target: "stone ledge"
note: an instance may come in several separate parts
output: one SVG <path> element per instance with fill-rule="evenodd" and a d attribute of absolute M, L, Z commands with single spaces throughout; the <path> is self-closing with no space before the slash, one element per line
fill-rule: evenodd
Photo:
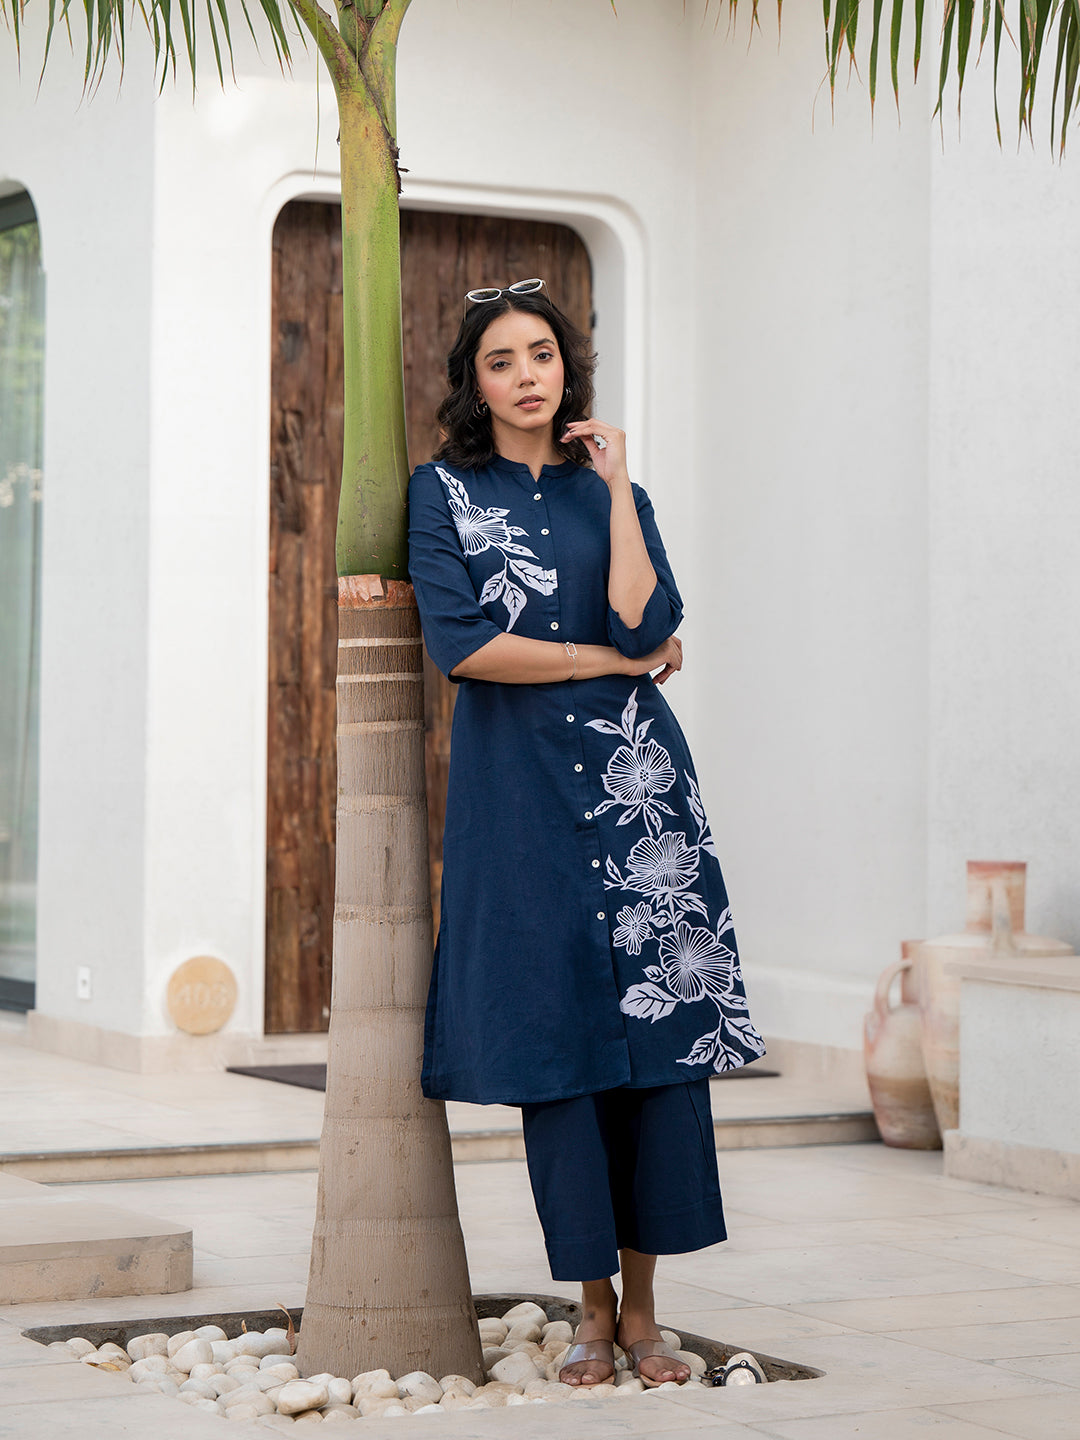
<path fill-rule="evenodd" d="M 949 1177 L 1071 1199 L 1080 1201 L 1080 1154 L 1029 1146 L 965 1134 L 958 1130 L 949 1130 L 944 1133 L 944 1174 Z"/>
<path fill-rule="evenodd" d="M 1011 958 L 1002 960 L 959 960 L 947 962 L 945 966 L 946 973 L 967 980 L 980 982 L 1022 986 L 1027 988 L 1070 991 L 1080 991 L 1080 956 L 1070 954 Z"/>
<path fill-rule="evenodd" d="M 193 1265 L 192 1232 L 163 1219 L 115 1207 L 72 1199 L 17 1177 L 0 1176 L 0 1305 L 111 1296 L 173 1293 L 191 1288 Z"/>

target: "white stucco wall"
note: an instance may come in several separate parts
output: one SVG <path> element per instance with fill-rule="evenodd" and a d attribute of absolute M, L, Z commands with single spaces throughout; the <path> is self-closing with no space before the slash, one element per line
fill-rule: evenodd
<path fill-rule="evenodd" d="M 148 119 L 153 83 L 134 65 L 120 97 L 108 86 L 93 105 L 80 104 L 81 64 L 58 47 L 36 101 L 37 63 L 25 63 L 22 85 L 13 80 L 14 61 L 5 31 L 0 108 L 0 184 L 25 186 L 38 209 L 46 277 L 45 451 L 46 496 L 43 508 L 40 822 L 37 1003 L 49 1012 L 132 1029 L 141 1024 L 144 950 L 146 763 L 150 359 L 147 322 L 152 296 L 153 136 Z M 76 1001 L 75 966 L 92 967 L 93 1000 Z M 25 32 L 27 55 L 40 55 L 38 11 L 30 10 Z"/>
<path fill-rule="evenodd" d="M 748 27 L 727 44 L 706 35 L 695 47 L 698 200 L 696 265 L 697 325 L 689 376 L 700 437 L 698 570 L 708 582 L 709 638 L 694 662 L 707 668 L 694 737 L 738 922 L 751 1000 L 767 1032 L 831 1045 L 858 1046 L 872 980 L 897 956 L 900 939 L 924 933 L 927 595 L 926 489 L 927 240 L 930 220 L 925 106 L 908 96 L 901 130 L 889 100 L 880 105 L 873 132 L 864 89 L 840 90 L 832 122 L 827 87 L 816 93 L 823 71 L 820 10 L 785 6 L 782 44 L 776 45 L 776 15 L 764 7 L 761 31 L 747 48 Z"/>
<path fill-rule="evenodd" d="M 933 737 L 929 795 L 928 914 L 932 934 L 956 927 L 967 858 L 1028 860 L 1027 929 L 1080 944 L 1080 444 L 1074 422 L 1080 386 L 1080 273 L 1075 260 L 1080 222 L 1080 135 L 1073 124 L 1068 157 L 1060 165 L 1051 157 L 1045 106 L 1039 116 L 1032 145 L 1008 132 L 1000 152 L 990 126 L 973 122 L 990 106 L 988 74 L 976 75 L 966 109 L 962 147 L 950 125 L 947 144 L 932 151 L 930 442 L 930 732 Z"/>

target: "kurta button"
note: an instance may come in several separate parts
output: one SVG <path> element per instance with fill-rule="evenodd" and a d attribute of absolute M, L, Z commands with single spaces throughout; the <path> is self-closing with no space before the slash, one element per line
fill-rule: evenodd
<path fill-rule="evenodd" d="M 568 714 L 566 717 L 567 722 L 572 723 L 575 718 L 573 714 Z"/>
<path fill-rule="evenodd" d="M 590 821 L 593 817 L 593 812 L 588 811 L 584 813 L 584 818 Z"/>
<path fill-rule="evenodd" d="M 549 535 L 550 532 L 548 528 L 543 528 L 540 533 L 545 536 Z"/>
<path fill-rule="evenodd" d="M 600 861 L 597 859 L 593 859 L 592 864 L 592 868 L 600 868 Z"/>
<path fill-rule="evenodd" d="M 534 495 L 534 500 L 538 501 L 542 499 L 542 495 L 541 492 L 536 492 Z"/>
<path fill-rule="evenodd" d="M 597 920 L 605 920 L 606 916 L 605 912 L 597 912 Z"/>
<path fill-rule="evenodd" d="M 553 631 L 557 631 L 560 627 L 559 626 L 559 622 L 555 621 L 550 622 L 550 627 Z"/>
<path fill-rule="evenodd" d="M 574 768 L 576 772 L 582 772 L 583 768 L 582 764 L 578 763 L 579 764 L 575 764 Z"/>

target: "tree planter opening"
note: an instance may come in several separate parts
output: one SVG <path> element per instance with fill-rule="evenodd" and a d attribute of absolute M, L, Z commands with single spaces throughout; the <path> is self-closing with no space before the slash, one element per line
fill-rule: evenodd
<path fill-rule="evenodd" d="M 133 1381 L 150 1382 L 164 1393 L 212 1413 L 238 1418 L 321 1411 L 323 1419 L 402 1415 L 422 1410 L 491 1407 L 566 1400 L 582 1392 L 557 1382 L 560 1345 L 564 1348 L 581 1314 L 578 1303 L 547 1295 L 482 1294 L 472 1297 L 478 1319 L 532 1327 L 533 1341 L 523 1340 L 504 1357 L 485 1366 L 485 1384 L 478 1388 L 465 1377 L 436 1377 L 418 1369 L 400 1377 L 373 1370 L 359 1377 L 299 1376 L 287 1356 L 286 1324 L 300 1331 L 302 1308 L 161 1317 L 34 1327 L 23 1332 L 25 1337 L 50 1346 L 82 1338 L 79 1357 L 91 1365 L 99 1363 L 113 1371 L 127 1368 L 127 1357 L 120 1355 L 137 1336 L 156 1341 L 159 1350 L 135 1361 Z M 688 1386 L 701 1387 L 701 1373 L 715 1370 L 746 1347 L 674 1329 L 683 1358 L 698 1357 Z M 815 1379 L 824 1372 L 752 1351 L 767 1381 Z M 588 1389 L 599 1398 L 637 1394 L 642 1384 L 627 1371 L 618 1369 L 612 1383 Z M 216 1339 L 204 1338 L 194 1364 L 190 1338 L 169 1357 L 161 1354 L 169 1340 L 204 1327 L 218 1327 Z M 246 1333 L 252 1337 L 248 1354 L 233 1353 L 229 1344 Z M 277 1328 L 278 1346 L 263 1342 L 264 1332 Z M 498 1366 L 522 1370 L 521 1376 L 503 1376 Z M 177 1366 L 182 1373 L 167 1373 L 166 1366 Z"/>

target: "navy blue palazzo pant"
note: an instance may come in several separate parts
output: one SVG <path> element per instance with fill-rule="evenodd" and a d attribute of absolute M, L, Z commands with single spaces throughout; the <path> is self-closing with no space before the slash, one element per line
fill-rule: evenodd
<path fill-rule="evenodd" d="M 521 1105 L 528 1170 L 554 1280 L 587 1281 L 611 1276 L 619 1270 L 619 1249 L 629 1248 L 644 1254 L 680 1254 L 704 1248 L 726 1239 L 707 1078 L 651 1088 L 618 1088 L 568 1099 Z"/>

